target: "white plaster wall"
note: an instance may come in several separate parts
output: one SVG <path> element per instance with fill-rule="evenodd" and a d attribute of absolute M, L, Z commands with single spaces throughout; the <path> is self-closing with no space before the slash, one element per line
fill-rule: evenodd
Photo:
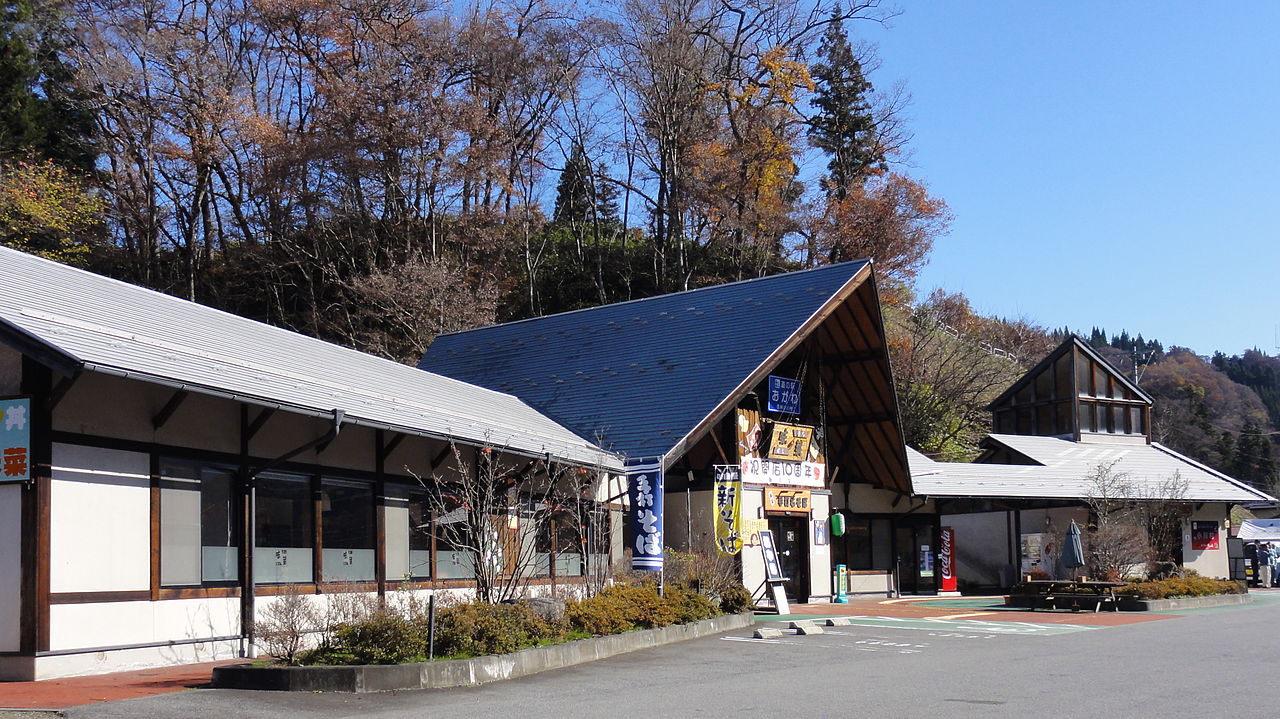
<path fill-rule="evenodd" d="M 0 651 L 17 651 L 20 646 L 21 598 L 22 571 L 21 562 L 22 531 L 21 520 L 22 516 L 21 484 L 2 484 L 0 488 Z"/>
<path fill-rule="evenodd" d="M 234 598 L 201 599 L 71 604 L 51 605 L 50 649 L 75 649 L 228 636 L 239 634 L 239 598 Z"/>
<path fill-rule="evenodd" d="M 52 592 L 72 592 L 146 590 L 150 588 L 150 523 L 149 458 L 146 454 L 55 443 L 52 450 L 50 584 Z"/>
<path fill-rule="evenodd" d="M 814 525 L 816 521 L 826 522 L 830 515 L 830 497 L 828 493 L 815 491 L 812 496 L 812 512 L 809 523 L 810 561 L 810 601 L 829 601 L 832 591 L 832 569 L 830 535 L 828 530 L 827 544 L 820 545 L 814 544 Z"/>
<path fill-rule="evenodd" d="M 880 513 L 897 514 L 904 513 L 920 505 L 922 499 L 903 496 L 891 491 L 877 488 L 867 484 L 838 485 L 832 488 L 832 507 L 845 507 L 854 513 Z M 918 513 L 928 514 L 935 511 L 933 500 L 926 500 L 922 508 L 914 510 Z"/>
<path fill-rule="evenodd" d="M 1183 532 L 1183 556 L 1184 568 L 1193 569 L 1203 576 L 1214 578 L 1226 578 L 1230 576 L 1228 555 L 1226 545 L 1227 533 L 1226 522 L 1229 516 L 1229 505 L 1218 503 L 1205 504 L 1205 505 L 1193 513 L 1189 520 L 1184 521 Z M 1191 520 L 1218 522 L 1218 550 L 1193 550 L 1191 538 Z"/>

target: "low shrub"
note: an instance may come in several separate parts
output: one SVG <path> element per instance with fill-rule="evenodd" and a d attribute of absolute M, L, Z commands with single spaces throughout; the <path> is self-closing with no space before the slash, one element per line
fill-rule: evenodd
<path fill-rule="evenodd" d="M 303 663 L 312 664 L 392 664 L 424 660 L 428 652 L 428 627 L 425 621 L 416 621 L 405 616 L 389 612 L 378 612 L 362 620 L 339 624 L 333 628 L 331 637 L 320 647 L 304 656 Z"/>
<path fill-rule="evenodd" d="M 1198 576 L 1173 577 L 1154 581 L 1133 582 L 1119 589 L 1118 593 L 1125 596 L 1145 600 L 1207 596 L 1226 594 L 1242 594 L 1246 591 L 1242 583 L 1204 577 Z"/>
<path fill-rule="evenodd" d="M 739 614 L 750 610 L 753 604 L 753 599 L 750 591 L 740 584 L 735 584 L 725 589 L 722 593 L 720 599 L 720 610 L 726 614 Z"/>
<path fill-rule="evenodd" d="M 438 613 L 436 635 L 436 655 L 462 657 L 509 653 L 548 641 L 562 639 L 568 627 L 562 622 L 550 622 L 540 617 L 528 606 L 521 604 L 498 604 L 470 603 L 448 607 Z"/>
<path fill-rule="evenodd" d="M 719 614 L 717 607 L 708 597 L 687 587 L 677 584 L 667 585 L 665 595 L 659 594 L 657 586 L 649 581 L 641 584 L 617 584 L 606 588 L 596 596 L 567 604 L 566 617 L 572 627 L 594 635 L 614 634 L 635 629 L 655 628 L 705 619 Z"/>

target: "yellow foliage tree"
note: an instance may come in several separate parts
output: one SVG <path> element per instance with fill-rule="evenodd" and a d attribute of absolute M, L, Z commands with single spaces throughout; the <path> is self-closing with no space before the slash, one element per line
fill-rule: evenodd
<path fill-rule="evenodd" d="M 36 161 L 16 160 L 0 164 L 0 244 L 70 265 L 85 266 L 88 262 L 92 240 L 101 228 L 105 202 L 90 190 L 81 178 L 50 160 Z"/>

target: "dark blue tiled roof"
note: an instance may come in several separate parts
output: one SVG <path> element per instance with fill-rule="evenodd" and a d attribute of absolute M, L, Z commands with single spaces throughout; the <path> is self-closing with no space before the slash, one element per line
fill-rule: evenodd
<path fill-rule="evenodd" d="M 757 367 L 868 263 L 858 261 L 604 306 L 440 336 L 431 345 L 418 367 L 517 396 L 585 438 L 630 457 L 663 455 L 692 430 Z"/>

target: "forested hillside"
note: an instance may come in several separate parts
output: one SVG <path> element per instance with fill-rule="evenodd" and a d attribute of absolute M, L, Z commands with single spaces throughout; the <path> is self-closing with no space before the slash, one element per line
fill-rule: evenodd
<path fill-rule="evenodd" d="M 907 441 L 947 460 L 970 458 L 990 423 L 984 405 L 1055 345 L 1059 335 L 1029 321 L 983 317 L 959 294 L 915 295 L 914 278 L 952 219 L 947 204 L 908 172 L 909 140 L 904 89 L 872 85 L 879 58 L 857 35 L 860 25 L 892 16 L 878 1 L 733 3 L 702 0 L 631 0 L 621 3 L 514 0 L 454 7 L 412 0 L 167 0 L 129 4 L 102 0 L 4 0 L 0 14 L 0 243 L 404 362 L 415 361 L 438 333 L 870 256 L 877 263 Z M 1275 480 L 1271 433 L 1280 420 L 1280 361 L 1256 351 L 1206 362 L 1184 350 L 1094 329 L 1092 339 L 1120 363 L 1139 361 L 1142 385 L 1157 397 L 1157 438 L 1204 461 L 1262 484 Z"/>

